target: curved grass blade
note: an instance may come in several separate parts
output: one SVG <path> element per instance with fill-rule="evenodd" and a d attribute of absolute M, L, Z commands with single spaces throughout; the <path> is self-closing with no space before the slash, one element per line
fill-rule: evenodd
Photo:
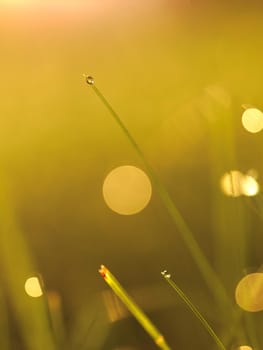
<path fill-rule="evenodd" d="M 111 115 L 120 127 L 139 156 L 145 167 L 164 205 L 168 211 L 191 254 L 193 259 L 204 279 L 204 280 L 218 303 L 223 303 L 231 309 L 232 305 L 226 292 L 220 280 L 206 258 L 195 239 L 189 227 L 182 216 L 165 187 L 159 179 L 154 170 L 149 163 L 135 140 L 121 119 L 101 92 L 94 84 L 94 80 L 93 77 L 84 75 L 87 83 L 91 86 L 93 90 L 100 100 L 108 110 Z"/>
<path fill-rule="evenodd" d="M 171 276 L 166 270 L 161 273 L 170 286 L 174 289 L 179 296 L 198 319 L 202 324 L 214 340 L 218 346 L 218 348 L 222 350 L 226 350 L 225 346 L 224 345 L 206 320 L 194 305 L 181 289 L 177 286 L 175 282 L 171 279 Z"/>

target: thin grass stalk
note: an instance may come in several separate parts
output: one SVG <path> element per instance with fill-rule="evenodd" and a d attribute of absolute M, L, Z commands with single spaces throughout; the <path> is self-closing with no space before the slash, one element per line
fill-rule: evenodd
<path fill-rule="evenodd" d="M 192 312 L 198 319 L 202 324 L 204 327 L 214 340 L 218 346 L 218 348 L 222 350 L 226 350 L 226 348 L 208 322 L 190 300 L 186 295 L 177 285 L 171 278 L 170 274 L 168 274 L 166 270 L 162 274 L 168 283 L 184 302 Z"/>
<path fill-rule="evenodd" d="M 222 302 L 229 307 L 233 307 L 223 285 L 200 248 L 191 230 L 185 221 L 183 217 L 175 205 L 171 197 L 165 187 L 159 179 L 154 170 L 148 162 L 144 154 L 135 140 L 119 116 L 98 88 L 94 85 L 94 81 L 92 77 L 86 77 L 86 81 L 92 88 L 95 93 L 114 119 L 122 130 L 140 158 L 158 193 L 162 201 L 172 218 L 177 228 L 190 252 L 193 259 L 211 292 L 214 296 L 217 302 Z"/>

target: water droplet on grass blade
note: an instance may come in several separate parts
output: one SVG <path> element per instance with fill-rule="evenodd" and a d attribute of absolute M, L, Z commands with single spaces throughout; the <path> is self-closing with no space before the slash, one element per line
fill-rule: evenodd
<path fill-rule="evenodd" d="M 164 277 L 168 279 L 171 278 L 171 274 L 169 274 L 167 270 L 162 271 L 161 273 Z"/>
<path fill-rule="evenodd" d="M 87 84 L 92 85 L 94 85 L 94 78 L 91 76 L 89 76 L 85 75 L 85 77 Z"/>

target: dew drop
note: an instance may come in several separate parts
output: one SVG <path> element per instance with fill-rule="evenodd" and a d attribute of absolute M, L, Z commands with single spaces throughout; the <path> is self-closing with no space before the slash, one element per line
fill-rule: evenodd
<path fill-rule="evenodd" d="M 170 279 L 171 278 L 171 274 L 169 274 L 167 270 L 165 270 L 161 272 L 162 276 L 163 276 L 167 279 Z"/>
<path fill-rule="evenodd" d="M 86 82 L 90 85 L 94 85 L 94 78 L 91 76 L 86 76 Z"/>

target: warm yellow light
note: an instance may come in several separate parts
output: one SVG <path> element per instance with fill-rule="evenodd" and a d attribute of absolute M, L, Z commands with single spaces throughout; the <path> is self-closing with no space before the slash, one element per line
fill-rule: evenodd
<path fill-rule="evenodd" d="M 7 5 L 26 5 L 30 4 L 32 5 L 36 3 L 38 3 L 41 1 L 39 0 L 0 0 L 0 4 Z"/>
<path fill-rule="evenodd" d="M 221 188 L 224 193 L 228 196 L 234 197 L 238 197 L 242 195 L 249 196 L 254 196 L 258 194 L 259 190 L 259 185 L 257 181 L 254 176 L 246 174 L 244 174 L 237 170 L 231 170 L 223 175 L 220 181 Z"/>
<path fill-rule="evenodd" d="M 145 208 L 149 202 L 151 197 L 152 191 L 151 183 L 147 175 L 140 169 L 136 167 L 132 166 L 121 166 L 116 168 L 109 173 L 106 178 L 103 185 L 103 196 L 105 201 L 109 208 L 118 213 L 124 215 L 131 215 L 139 212 Z"/>
<path fill-rule="evenodd" d="M 37 278 L 39 277 L 31 277 L 27 279 L 25 283 L 25 290 L 28 295 L 35 298 L 38 297 L 42 296 L 43 294 L 39 279 Z"/>
<path fill-rule="evenodd" d="M 245 129 L 250 132 L 252 133 L 256 133 L 262 130 L 263 128 L 263 114 L 259 109 L 253 108 L 248 108 L 243 112 L 242 119 L 242 123 Z"/>
<path fill-rule="evenodd" d="M 236 302 L 240 307 L 246 311 L 253 312 L 263 311 L 263 273 L 258 272 L 256 273 L 252 273 L 245 276 L 238 284 L 236 288 L 235 295 Z"/>
<path fill-rule="evenodd" d="M 230 172 L 225 173 L 221 179 L 220 183 L 222 191 L 228 196 L 235 197 L 242 195 L 242 183 L 243 175 L 240 171 L 234 170 L 228 171 Z"/>
<path fill-rule="evenodd" d="M 259 191 L 259 187 L 258 183 L 254 177 L 248 175 L 244 175 L 242 181 L 242 193 L 246 196 L 253 196 L 257 195 Z"/>
<path fill-rule="evenodd" d="M 252 347 L 245 345 L 241 345 L 243 346 L 239 346 L 238 349 L 239 350 L 253 350 Z"/>

